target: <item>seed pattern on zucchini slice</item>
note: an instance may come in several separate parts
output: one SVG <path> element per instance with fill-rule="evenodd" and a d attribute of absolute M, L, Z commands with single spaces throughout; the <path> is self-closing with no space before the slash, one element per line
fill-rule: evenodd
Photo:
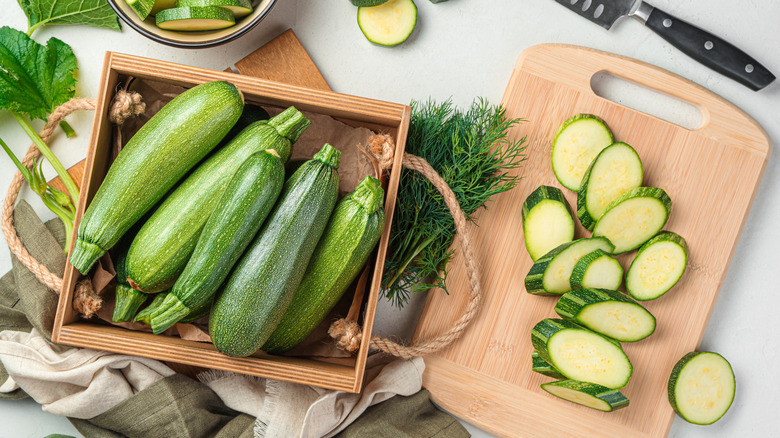
<path fill-rule="evenodd" d="M 539 373 L 546 376 L 558 379 L 565 379 L 565 377 L 558 372 L 555 368 L 540 357 L 538 352 L 534 350 L 531 355 L 532 363 L 532 371 Z"/>
<path fill-rule="evenodd" d="M 551 250 L 562 244 L 573 240 L 575 228 L 574 222 L 569 205 L 560 189 L 542 185 L 532 192 L 525 200 L 522 207 L 522 214 L 525 245 L 530 257 L 535 261 Z"/>
<path fill-rule="evenodd" d="M 673 409 L 685 420 L 693 424 L 704 425 L 712 424 L 722 418 L 729 409 L 734 399 L 736 384 L 733 371 L 728 361 L 719 354 L 712 352 L 691 352 L 682 357 L 673 368 L 668 381 L 668 399 Z"/>
<path fill-rule="evenodd" d="M 580 258 L 574 266 L 570 279 L 570 283 L 573 290 L 587 288 L 594 288 L 616 290 L 620 287 L 623 279 L 623 269 L 618 260 L 600 249 L 598 249 Z"/>
<path fill-rule="evenodd" d="M 656 235 L 665 226 L 672 205 L 672 201 L 663 189 L 651 187 L 639 187 L 628 192 L 613 201 L 596 224 L 593 230 L 593 236 L 605 236 L 616 246 L 613 254 L 620 254 L 630 251 L 639 247 Z"/>
<path fill-rule="evenodd" d="M 688 248 L 684 238 L 673 232 L 664 231 L 648 241 L 640 248 L 628 270 L 626 277 L 626 287 L 629 293 L 637 300 L 644 301 L 655 299 L 663 295 L 676 285 L 683 275 L 686 269 Z"/>
<path fill-rule="evenodd" d="M 575 192 L 579 190 L 582 179 L 587 169 L 595 157 L 605 148 L 612 144 L 614 140 L 611 132 L 604 121 L 592 114 L 578 114 L 565 121 L 559 129 L 552 143 L 551 156 L 552 169 L 559 182 L 566 188 Z"/>
<path fill-rule="evenodd" d="M 376 6 L 358 8 L 357 21 L 362 33 L 372 43 L 385 46 L 395 46 L 407 40 L 415 28 L 417 20 L 417 8 L 413 0 L 389 0 Z"/>
<path fill-rule="evenodd" d="M 525 279 L 526 292 L 533 294 L 552 294 L 559 295 L 572 290 L 570 279 L 574 266 L 584 256 L 597 249 L 601 249 L 609 253 L 615 248 L 608 239 L 601 237 L 579 239 L 573 242 L 565 243 L 552 250 L 534 263 Z"/>
<path fill-rule="evenodd" d="M 655 317 L 641 305 L 628 296 L 618 291 L 601 289 L 579 289 L 565 294 L 561 297 L 555 307 L 556 313 L 565 319 L 581 325 L 596 332 L 622 342 L 636 342 L 649 336 L 655 331 L 656 323 Z"/>
<path fill-rule="evenodd" d="M 616 389 L 611 389 L 604 386 L 588 382 L 584 382 L 573 380 L 563 380 L 559 381 L 541 384 L 541 388 L 553 395 L 562 399 L 587 407 L 599 410 L 605 412 L 611 412 L 617 409 L 623 408 L 629 406 L 629 399 Z"/>

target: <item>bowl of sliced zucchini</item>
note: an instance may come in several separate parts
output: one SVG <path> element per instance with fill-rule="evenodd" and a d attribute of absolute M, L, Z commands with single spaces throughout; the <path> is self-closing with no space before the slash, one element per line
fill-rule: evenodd
<path fill-rule="evenodd" d="M 157 42 L 180 48 L 206 48 L 229 42 L 247 33 L 266 17 L 277 0 L 108 0 L 109 4 L 124 22 L 143 35 Z"/>

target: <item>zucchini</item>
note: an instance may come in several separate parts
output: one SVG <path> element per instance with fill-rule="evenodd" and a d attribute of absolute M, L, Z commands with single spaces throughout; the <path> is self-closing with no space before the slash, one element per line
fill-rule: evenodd
<path fill-rule="evenodd" d="M 241 18 L 252 13 L 253 10 L 252 5 L 250 0 L 178 0 L 177 6 L 182 7 L 220 7 L 231 11 L 236 19 Z"/>
<path fill-rule="evenodd" d="M 160 29 L 179 31 L 202 31 L 223 29 L 235 25 L 235 17 L 231 10 L 219 7 L 177 7 L 163 10 L 156 14 L 156 24 Z"/>
<path fill-rule="evenodd" d="M 131 243 L 137 232 L 139 227 L 135 226 L 116 244 L 113 258 L 116 275 L 117 283 L 115 290 L 115 296 L 114 309 L 112 317 L 113 322 L 127 322 L 132 321 L 139 309 L 145 302 L 149 295 L 134 289 L 127 283 L 126 258 Z"/>
<path fill-rule="evenodd" d="M 584 328 L 574 323 L 564 320 L 547 318 L 535 325 L 531 334 L 533 347 L 538 351 L 541 358 L 550 364 L 568 379 L 584 381 L 599 384 L 612 389 L 619 389 L 626 385 L 632 374 L 633 368 L 628 358 L 617 341 Z"/>
<path fill-rule="evenodd" d="M 551 151 L 551 164 L 553 172 L 560 183 L 568 189 L 577 192 L 580 187 L 582 179 L 591 163 L 602 150 L 612 144 L 614 140 L 611 132 L 604 121 L 594 115 L 588 114 L 578 114 L 564 121 L 553 140 Z"/>
<path fill-rule="evenodd" d="M 328 314 L 366 263 L 369 256 L 378 242 L 384 227 L 385 216 L 382 207 L 385 195 L 378 180 L 367 175 L 353 192 L 344 197 L 337 205 L 307 267 L 302 280 L 280 322 L 266 342 L 262 345 L 262 350 L 269 353 L 279 353 L 288 351 L 303 341 L 320 323 Z"/>
<path fill-rule="evenodd" d="M 565 319 L 583 326 L 595 332 L 623 342 L 634 342 L 644 339 L 652 334 L 656 327 L 656 318 L 642 306 L 630 297 L 618 291 L 602 289 L 579 289 L 565 294 L 559 299 L 554 309 L 556 313 Z"/>
<path fill-rule="evenodd" d="M 190 313 L 192 309 L 211 299 L 234 265 L 260 228 L 281 192 L 284 179 L 284 166 L 274 150 L 264 150 L 251 155 L 239 168 L 226 187 L 204 227 L 193 253 L 163 304 L 151 316 L 151 326 L 155 335 L 162 332 Z"/>
<path fill-rule="evenodd" d="M 609 240 L 603 237 L 581 239 L 563 244 L 552 250 L 534 263 L 525 279 L 526 292 L 533 294 L 563 294 L 573 289 L 570 280 L 575 264 L 584 256 L 598 249 L 611 253 L 614 247 Z"/>
<path fill-rule="evenodd" d="M 154 5 L 151 11 L 151 15 L 155 15 L 161 11 L 166 9 L 175 8 L 177 5 L 177 0 L 155 0 Z"/>
<path fill-rule="evenodd" d="M 668 399 L 673 409 L 685 420 L 691 423 L 701 425 L 709 425 L 721 419 L 729 409 L 734 399 L 736 384 L 732 368 L 728 361 L 719 354 L 712 352 L 691 352 L 682 357 L 673 368 L 668 381 Z"/>
<path fill-rule="evenodd" d="M 584 256 L 575 264 L 570 277 L 570 283 L 573 290 L 585 288 L 594 288 L 616 290 L 620 287 L 623 279 L 623 269 L 618 260 L 600 249 L 598 249 Z"/>
<path fill-rule="evenodd" d="M 554 367 L 545 361 L 540 357 L 538 352 L 534 350 L 531 355 L 532 361 L 532 371 L 539 373 L 546 376 L 558 379 L 564 379 L 565 377 L 560 374 Z"/>
<path fill-rule="evenodd" d="M 156 0 L 126 0 L 126 2 L 133 10 L 137 14 L 141 20 L 145 20 L 150 14 L 152 10 Z"/>
<path fill-rule="evenodd" d="M 380 5 L 385 3 L 389 0 L 350 0 L 353 5 L 359 7 L 371 7 Z"/>
<path fill-rule="evenodd" d="M 171 288 L 189 260 L 204 226 L 230 180 L 244 161 L 255 152 L 267 149 L 274 149 L 284 163 L 289 157 L 292 145 L 311 123 L 293 106 L 268 121 L 255 122 L 246 128 L 228 144 L 205 161 L 172 192 L 144 225 L 132 243 L 128 256 L 127 266 L 130 284 L 138 290 L 151 293 Z"/>
<path fill-rule="evenodd" d="M 150 326 L 150 318 L 153 311 L 160 307 L 169 293 L 168 291 L 164 291 L 153 295 L 155 296 L 150 303 L 136 315 L 133 319 L 134 322 L 140 322 Z"/>
<path fill-rule="evenodd" d="M 96 260 L 110 248 L 193 167 L 218 144 L 240 116 L 243 106 L 243 96 L 233 84 L 223 81 L 215 81 L 196 86 L 182 93 L 167 104 L 147 122 L 140 129 L 127 143 L 109 169 L 105 178 L 86 210 L 78 228 L 76 243 L 69 261 L 85 276 Z"/>
<path fill-rule="evenodd" d="M 592 231 L 595 224 L 604 213 L 608 205 L 615 199 L 630 190 L 641 186 L 643 178 L 643 169 L 641 159 L 635 150 L 628 144 L 621 142 L 616 142 L 601 151 L 589 166 L 582 179 L 577 196 L 577 214 L 583 227 Z"/>
<path fill-rule="evenodd" d="M 651 187 L 639 187 L 624 194 L 613 201 L 593 228 L 593 236 L 605 236 L 616 246 L 613 254 L 620 254 L 630 251 L 639 247 L 656 235 L 665 226 L 672 204 L 671 200 L 663 189 Z"/>
<path fill-rule="evenodd" d="M 402 43 L 407 40 L 415 28 L 417 20 L 417 8 L 413 0 L 389 0 L 375 6 L 358 8 L 357 19 L 361 31 L 369 42 L 384 46 L 394 46 Z"/>
<path fill-rule="evenodd" d="M 611 412 L 617 409 L 623 408 L 629 406 L 629 399 L 617 390 L 593 383 L 573 380 L 564 380 L 560 381 L 541 384 L 541 388 L 552 395 L 565 400 L 587 407 L 599 410 L 605 412 Z"/>
<path fill-rule="evenodd" d="M 266 342 L 280 321 L 302 279 L 304 272 L 303 266 L 307 266 L 334 208 L 338 195 L 339 179 L 337 171 L 341 152 L 326 143 L 310 161 L 300 167 L 296 173 L 285 182 L 283 192 L 265 224 L 234 268 L 214 304 L 209 321 L 209 330 L 214 345 L 220 352 L 232 356 L 243 357 L 253 354 Z"/>
<path fill-rule="evenodd" d="M 626 277 L 626 289 L 637 300 L 644 301 L 658 298 L 670 290 L 681 278 L 686 270 L 688 255 L 688 248 L 685 239 L 673 232 L 664 231 L 646 242 L 638 251 L 628 270 Z"/>
<path fill-rule="evenodd" d="M 573 240 L 575 227 L 570 211 L 570 207 L 559 188 L 542 185 L 532 192 L 524 201 L 521 212 L 522 216 L 525 245 L 530 256 L 535 261 L 551 250 L 562 244 Z"/>

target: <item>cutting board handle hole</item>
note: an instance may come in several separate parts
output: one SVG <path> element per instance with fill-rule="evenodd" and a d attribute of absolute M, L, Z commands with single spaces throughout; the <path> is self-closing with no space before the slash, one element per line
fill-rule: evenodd
<path fill-rule="evenodd" d="M 668 95 L 612 75 L 606 72 L 598 72 L 591 79 L 591 88 L 596 95 L 618 104 L 650 115 L 667 121 L 690 130 L 696 130 L 702 126 L 704 118 L 701 112 L 696 106 Z"/>

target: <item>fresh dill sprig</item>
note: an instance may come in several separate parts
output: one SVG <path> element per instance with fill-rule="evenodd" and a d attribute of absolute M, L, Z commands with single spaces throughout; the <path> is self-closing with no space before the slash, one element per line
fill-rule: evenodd
<path fill-rule="evenodd" d="M 473 214 L 493 196 L 513 188 L 518 181 L 517 170 L 525 159 L 525 138 L 511 141 L 507 136 L 508 132 L 520 119 L 508 120 L 503 107 L 490 105 L 485 99 L 476 99 L 467 111 L 462 112 L 454 108 L 450 100 L 440 103 L 430 101 L 424 103 L 412 102 L 411 121 L 407 141 L 406 152 L 422 157 L 438 172 L 451 188 L 468 220 L 473 222 Z M 391 232 L 390 249 L 384 265 L 383 289 L 387 298 L 400 308 L 416 293 L 436 287 L 446 290 L 447 265 L 453 254 L 451 247 L 455 233 L 454 221 L 441 195 L 425 177 L 418 173 L 404 168 L 401 172 L 398 194 Z"/>

